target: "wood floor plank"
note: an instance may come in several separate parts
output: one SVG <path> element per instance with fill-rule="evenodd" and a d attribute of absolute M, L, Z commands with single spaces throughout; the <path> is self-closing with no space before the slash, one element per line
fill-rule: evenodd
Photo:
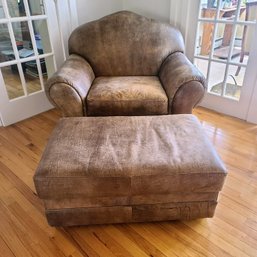
<path fill-rule="evenodd" d="M 103 226 L 104 231 L 108 234 L 121 245 L 127 249 L 133 256 L 144 257 L 148 256 L 141 248 L 127 237 L 126 234 L 123 233 L 118 229 L 114 226 L 110 225 L 108 226 Z"/>
<path fill-rule="evenodd" d="M 33 257 L 30 253 L 27 248 L 28 247 L 24 245 L 25 239 L 26 239 L 22 233 L 15 225 L 12 221 L 10 217 L 10 213 L 6 211 L 5 207 L 0 203 L 0 217 L 2 218 L 0 224 L 0 235 L 8 246 L 9 249 L 13 252 L 15 256 L 28 257 Z"/>
<path fill-rule="evenodd" d="M 115 256 L 109 248 L 101 241 L 99 239 L 96 235 L 86 228 L 79 230 L 79 233 L 83 241 L 89 244 L 98 255 L 101 256 L 111 257 Z"/>
<path fill-rule="evenodd" d="M 179 252 L 176 253 L 176 251 L 174 248 L 175 246 L 173 244 L 169 245 L 166 244 L 166 242 L 159 238 L 159 234 L 157 234 L 153 233 L 146 228 L 151 225 L 149 224 L 132 224 L 134 225 L 129 225 L 130 227 L 143 237 L 153 245 L 166 256 L 180 256 L 181 253 Z M 185 254 L 182 255 L 185 256 Z"/>
<path fill-rule="evenodd" d="M 120 256 L 124 255 L 130 257 L 136 256 L 132 253 L 130 252 L 130 248 L 127 249 L 123 243 L 123 242 L 116 238 L 115 239 L 107 233 L 106 232 L 103 228 L 102 226 L 91 226 L 93 227 L 88 227 L 88 229 L 94 236 L 98 238 L 98 240 L 102 242 L 107 248 L 111 250 L 112 253 L 116 256 Z"/>
<path fill-rule="evenodd" d="M 9 257 L 15 257 L 15 256 L 11 250 L 0 236 L 0 256 Z"/>
<path fill-rule="evenodd" d="M 128 225 L 124 224 L 120 225 L 119 225 L 116 227 L 132 241 L 138 245 L 143 251 L 147 253 L 148 256 L 154 256 L 163 257 L 167 257 L 167 255 L 165 255 L 158 249 L 146 239 L 134 230 L 133 229 L 133 228 Z"/>
<path fill-rule="evenodd" d="M 84 254 L 82 255 L 87 257 L 89 256 L 92 257 L 100 257 L 97 252 L 92 248 L 95 246 L 91 245 L 89 244 L 91 243 L 84 241 L 84 240 L 80 232 L 78 231 L 82 228 L 65 228 L 65 233 L 68 233 L 70 236 L 71 240 L 76 242 L 78 247 L 79 250 L 80 248 L 80 252 Z"/>
<path fill-rule="evenodd" d="M 231 245 L 234 250 L 238 253 L 238 256 L 247 256 L 247 255 L 251 256 L 255 256 L 256 251 L 255 248 L 254 248 L 244 241 L 234 233 L 234 234 L 229 233 L 227 230 L 222 227 L 218 225 L 219 223 L 212 220 L 206 219 L 208 220 L 204 220 L 201 222 L 201 226 L 207 231 L 211 230 L 215 236 L 220 237 L 218 238 L 224 240 L 225 244 L 227 244 Z M 230 253 L 234 253 L 233 252 L 230 248 Z M 232 256 L 236 256 L 235 252 Z M 228 246 L 225 247 L 228 248 Z"/>
<path fill-rule="evenodd" d="M 208 239 L 210 238 L 204 235 L 195 231 L 192 227 L 188 226 L 182 222 L 177 221 L 179 222 L 177 222 L 169 222 L 169 225 L 168 223 L 167 227 L 171 226 L 176 228 L 175 229 L 182 231 L 185 234 L 191 238 L 195 241 L 202 247 L 208 250 L 208 254 L 205 256 L 208 256 L 212 254 L 215 256 L 219 257 L 220 256 L 232 256 L 229 252 L 223 249 L 218 245 Z"/>
<path fill-rule="evenodd" d="M 227 234 L 232 235 L 237 238 L 238 241 L 246 242 L 245 243 L 254 249 L 253 251 L 255 254 L 256 250 L 255 251 L 257 242 L 256 239 L 253 238 L 249 236 L 244 232 L 225 222 L 221 219 L 217 217 L 215 217 L 215 220 L 210 220 L 211 223 L 213 223 L 219 227 L 226 231 L 225 235 Z"/>
<path fill-rule="evenodd" d="M 203 247 L 196 241 L 192 238 L 190 238 L 187 234 L 182 232 L 181 229 L 177 229 L 173 226 L 171 225 L 175 222 L 165 222 L 161 223 L 160 224 L 161 228 L 165 231 L 170 235 L 171 233 L 175 238 L 176 236 L 177 240 L 181 241 L 187 246 L 185 247 L 189 247 L 189 249 L 193 249 L 193 250 L 196 254 L 196 256 L 215 256 Z"/>
<path fill-rule="evenodd" d="M 209 232 L 212 231 L 209 225 L 205 223 L 206 224 L 202 224 L 203 221 L 200 222 L 196 221 L 184 221 L 184 223 L 188 226 L 189 226 L 198 233 L 203 235 L 208 238 L 209 241 L 215 244 L 221 248 L 232 256 L 241 257 L 250 256 L 243 252 L 243 250 L 236 247 L 231 243 L 233 242 L 227 242 L 227 240 L 220 234 L 217 235 L 217 230 L 216 230 L 211 233 Z M 224 235 L 228 237 L 228 234 Z"/>
<path fill-rule="evenodd" d="M 162 240 L 166 245 L 168 247 L 172 246 L 172 248 L 176 255 L 179 251 L 180 255 L 178 256 L 192 256 L 190 257 L 204 256 L 199 250 L 195 251 L 195 249 L 193 245 L 190 246 L 186 241 L 181 238 L 177 236 L 177 234 L 172 231 L 163 229 L 163 227 L 158 223 L 154 224 L 150 224 L 146 227 L 145 225 L 145 229 L 154 234 L 158 236 L 159 240 Z"/>
<path fill-rule="evenodd" d="M 192 243 L 191 245 L 185 240 L 181 237 L 180 237 L 172 230 L 168 230 L 163 228 L 162 223 L 161 223 L 156 226 L 158 224 L 151 224 L 147 226 L 147 229 L 154 234 L 158 235 L 159 239 L 160 239 L 167 244 L 167 246 L 173 245 L 172 246 L 176 253 L 180 251 L 180 256 L 190 256 L 194 257 L 199 256 L 204 256 L 198 247 L 196 248 Z"/>
<path fill-rule="evenodd" d="M 40 257 L 44 256 L 51 257 L 109 257 L 118 256 L 122 257 L 141 256 L 160 257 L 185 256 L 215 256 L 219 257 L 228 256 L 257 256 L 257 126 L 225 115 L 219 114 L 203 108 L 198 108 L 193 112 L 200 120 L 207 135 L 213 143 L 228 169 L 229 173 L 220 197 L 214 218 L 191 221 L 177 221 L 158 223 L 130 224 L 65 228 L 55 228 L 48 225 L 44 215 L 44 208 L 43 204 L 36 195 L 32 177 L 36 168 L 48 139 L 60 116 L 58 111 L 52 110 L 10 126 L 0 128 L 0 256 L 7 257 Z"/>

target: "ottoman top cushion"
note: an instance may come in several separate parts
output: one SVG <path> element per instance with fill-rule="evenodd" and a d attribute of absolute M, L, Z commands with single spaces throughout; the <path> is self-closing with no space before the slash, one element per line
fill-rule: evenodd
<path fill-rule="evenodd" d="M 226 173 L 225 168 L 208 139 L 203 130 L 200 123 L 195 116 L 188 114 L 182 115 L 146 116 L 123 117 L 119 116 L 113 117 L 86 117 L 62 118 L 59 122 L 50 138 L 39 165 L 36 174 L 37 177 L 126 177 L 196 173 Z"/>

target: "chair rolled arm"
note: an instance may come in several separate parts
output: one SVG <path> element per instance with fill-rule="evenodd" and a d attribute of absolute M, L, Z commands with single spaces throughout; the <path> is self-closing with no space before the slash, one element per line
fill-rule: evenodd
<path fill-rule="evenodd" d="M 180 52 L 177 52 L 167 57 L 160 68 L 159 75 L 160 80 L 165 90 L 169 100 L 169 113 L 175 114 L 184 113 L 192 113 L 192 109 L 200 102 L 204 95 L 206 88 L 206 82 L 205 78 L 202 73 L 198 70 L 196 66 L 191 63 L 184 54 Z"/>
<path fill-rule="evenodd" d="M 75 54 L 71 54 L 68 58 L 57 72 L 49 79 L 45 85 L 46 94 L 50 102 L 55 106 L 62 112 L 63 116 L 86 116 L 86 108 L 85 99 L 87 95 L 93 81 L 95 77 L 94 73 L 89 63 L 83 58 Z"/>

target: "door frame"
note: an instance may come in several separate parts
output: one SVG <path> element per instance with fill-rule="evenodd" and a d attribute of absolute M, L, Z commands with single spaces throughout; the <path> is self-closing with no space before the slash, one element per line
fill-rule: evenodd
<path fill-rule="evenodd" d="M 21 17 L 14 17 L 16 18 L 7 17 L 2 20 L 2 23 L 6 23 L 10 32 L 10 36 L 14 53 L 16 58 L 12 61 L 0 63 L 0 67 L 8 66 L 14 64 L 18 64 L 19 76 L 21 76 L 22 87 L 24 91 L 24 96 L 9 100 L 3 77 L 0 71 L 0 116 L 3 126 L 6 126 L 48 110 L 54 107 L 52 105 L 48 100 L 46 96 L 41 75 L 40 78 L 41 89 L 35 93 L 27 94 L 26 88 L 26 84 L 21 66 L 21 61 L 18 56 L 18 51 L 15 45 L 15 39 L 12 30 L 11 22 L 27 21 L 29 26 L 33 48 L 34 50 L 36 46 L 35 39 L 33 38 L 34 32 L 32 26 L 32 19 L 28 16 Z M 22 58 L 22 63 L 31 60 L 36 60 L 39 74 L 42 75 L 39 58 L 44 58 L 52 56 L 54 69 L 53 72 L 64 62 L 64 54 L 61 47 L 59 47 L 61 38 L 60 37 L 60 31 L 56 13 L 55 4 L 54 0 L 44 0 L 45 14 L 37 16 L 38 19 L 45 19 L 47 24 L 50 43 L 52 52 L 40 55 L 36 51 L 33 57 Z M 2 2 L 6 14 L 7 12 L 7 0 Z M 28 2 L 25 0 L 24 2 L 26 10 L 28 11 Z"/>
<path fill-rule="evenodd" d="M 249 57 L 247 66 L 242 87 L 244 88 L 241 93 L 240 100 L 238 101 L 233 99 L 223 98 L 207 92 L 206 95 L 200 105 L 209 109 L 215 110 L 215 111 L 239 118 L 245 120 L 249 122 L 257 123 L 257 118 L 254 122 L 254 118 L 257 114 L 257 111 L 250 106 L 254 106 L 254 94 L 257 94 L 256 88 L 257 84 L 257 73 L 256 69 L 257 51 L 257 45 L 252 43 L 251 49 L 249 53 Z M 243 101 L 244 106 L 242 108 L 238 108 L 239 101 Z M 255 32 L 254 37 L 257 37 L 257 25 L 255 25 Z M 250 115 L 249 111 L 251 109 L 256 114 L 254 115 Z M 243 86 L 247 83 L 247 87 Z M 235 109 L 237 111 L 235 114 Z M 216 103 L 219 102 L 219 105 Z"/>
<path fill-rule="evenodd" d="M 257 58 L 257 44 L 252 44 L 249 55 L 249 57 L 244 80 L 242 88 L 244 87 L 239 101 L 233 99 L 225 98 L 212 94 L 207 92 L 203 100 L 199 105 L 216 111 L 225 114 L 243 119 L 249 122 L 257 123 L 257 70 L 254 68 L 257 66 L 256 62 Z M 195 1 L 190 1 L 192 11 L 189 18 L 188 17 L 187 22 L 184 26 L 192 27 L 192 30 L 187 29 L 184 36 L 187 40 L 186 41 L 186 54 L 193 63 L 195 56 L 195 50 L 197 43 L 197 30 L 201 5 L 201 0 Z M 257 24 L 255 24 L 255 33 L 254 38 L 257 38 Z M 244 106 L 240 109 L 238 103 L 244 101 Z M 192 44 L 187 44 L 188 40 L 190 42 L 195 42 Z M 243 86 L 247 84 L 247 88 Z"/>

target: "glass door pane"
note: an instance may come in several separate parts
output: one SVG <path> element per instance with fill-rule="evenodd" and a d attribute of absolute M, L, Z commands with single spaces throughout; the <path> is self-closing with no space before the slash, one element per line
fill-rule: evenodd
<path fill-rule="evenodd" d="M 245 74 L 245 68 L 243 67 L 238 66 L 234 65 L 229 65 L 227 79 L 225 85 L 225 96 L 238 100 L 240 99 L 241 91 L 242 90 L 243 82 Z M 239 72 L 238 70 L 239 68 Z"/>
<path fill-rule="evenodd" d="M 11 40 L 10 35 L 8 28 L 8 25 L 5 23 L 1 24 L 0 25 L 0 63 L 3 62 L 9 61 L 15 59 L 14 53 Z"/>
<path fill-rule="evenodd" d="M 4 80 L 7 94 L 10 100 L 18 98 L 22 96 L 26 97 L 31 94 L 42 91 L 44 88 L 43 86 L 44 80 L 47 74 L 47 66 L 52 67 L 48 69 L 51 70 L 54 66 L 54 59 L 49 59 L 53 54 L 49 34 L 44 4 L 44 0 L 7 0 L 9 1 L 4 0 L 8 10 L 7 20 L 0 24 L 0 59 L 2 76 Z M 5 19 L 3 4 L 3 0 L 0 0 L 0 17 Z"/>
<path fill-rule="evenodd" d="M 221 96 L 222 94 L 223 87 L 224 83 L 225 72 L 226 68 L 226 64 L 215 62 L 211 62 L 210 65 L 210 69 L 208 79 L 208 91 L 217 95 Z"/>
<path fill-rule="evenodd" d="M 19 22 L 12 22 L 12 26 L 14 34 L 16 46 L 19 53 L 19 58 L 24 58 L 29 57 L 34 55 L 34 51 L 33 49 L 31 37 L 29 29 L 28 22 L 26 21 L 23 21 Z"/>
<path fill-rule="evenodd" d="M 5 13 L 4 12 L 2 0 L 0 0 L 0 19 L 5 18 Z"/>
<path fill-rule="evenodd" d="M 13 99 L 17 98 L 21 96 L 24 96 L 24 92 L 21 81 L 17 64 L 13 64 L 15 65 L 8 66 L 1 68 L 1 70 L 4 81 L 8 96 L 10 100 Z"/>
<path fill-rule="evenodd" d="M 217 1 L 202 1 L 201 6 L 200 12 L 199 15 L 200 18 L 207 18 L 212 19 L 214 20 L 217 14 Z"/>
<path fill-rule="evenodd" d="M 251 11 L 251 17 L 249 14 L 250 5 L 248 1 L 234 0 L 225 0 L 211 1 L 202 0 L 199 16 L 196 44 L 195 63 L 197 63 L 200 69 L 205 72 L 207 67 L 208 88 L 208 92 L 218 95 L 225 98 L 227 97 L 239 100 L 243 83 L 245 71 L 248 61 L 254 27 L 253 28 L 254 23 L 249 23 L 249 16 L 253 21 L 254 14 L 253 7 Z M 256 11 L 255 15 L 257 18 L 257 2 L 255 3 Z M 208 65 L 203 61 L 208 62 Z"/>
<path fill-rule="evenodd" d="M 47 98 L 44 89 L 44 84 L 49 76 L 51 76 L 56 70 L 56 59 L 59 66 L 64 59 L 64 54 L 62 50 L 58 45 L 60 38 L 58 21 L 56 18 L 56 1 L 50 0 L 0 0 L 0 96 L 1 99 L 0 104 L 1 120 L 4 125 L 8 125 L 50 109 L 53 107 Z M 47 26 L 51 23 L 51 27 Z"/>
<path fill-rule="evenodd" d="M 32 22 L 33 26 L 33 30 L 35 37 L 36 42 L 39 55 L 40 54 L 44 54 L 52 52 L 50 40 L 47 23 L 45 19 L 42 20 L 36 20 Z"/>
<path fill-rule="evenodd" d="M 8 0 L 7 2 L 9 15 L 12 17 L 21 17 L 26 16 L 25 6 L 24 5 L 24 0 Z"/>
<path fill-rule="evenodd" d="M 196 44 L 197 42 L 196 49 L 196 53 L 194 54 L 202 56 L 209 57 L 211 50 L 211 46 L 214 29 L 214 23 L 210 22 L 199 22 L 198 27 L 198 34 Z"/>
<path fill-rule="evenodd" d="M 43 15 L 45 14 L 45 10 L 43 0 L 28 0 L 29 9 L 30 11 L 30 15 Z"/>
<path fill-rule="evenodd" d="M 28 94 L 34 93 L 41 90 L 42 88 L 41 89 L 40 75 L 37 62 L 36 60 L 32 60 L 34 61 L 30 61 L 22 63 L 23 67 L 24 74 L 25 78 L 26 85 Z"/>

